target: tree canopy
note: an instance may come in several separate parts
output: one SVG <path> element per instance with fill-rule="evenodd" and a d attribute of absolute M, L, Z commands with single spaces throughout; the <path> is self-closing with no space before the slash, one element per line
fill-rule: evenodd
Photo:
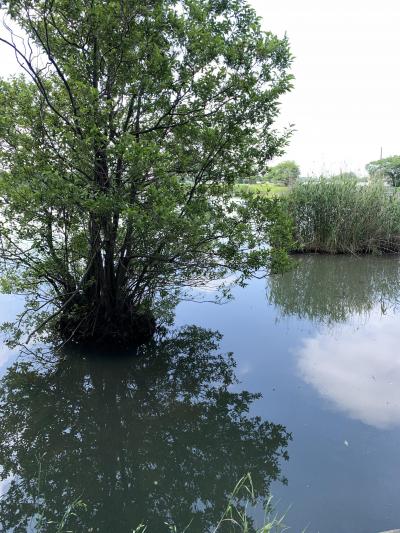
<path fill-rule="evenodd" d="M 366 169 L 371 177 L 381 177 L 388 181 L 391 186 L 396 187 L 400 187 L 400 156 L 392 156 L 390 157 L 371 162 L 366 165 Z"/>
<path fill-rule="evenodd" d="M 155 316 L 185 288 L 237 272 L 241 282 L 261 267 L 267 269 L 283 259 L 288 230 L 276 199 L 249 197 L 238 202 L 232 195 L 233 185 L 240 177 L 258 174 L 270 158 L 282 152 L 289 132 L 277 133 L 272 126 L 278 113 L 280 96 L 291 88 L 289 42 L 261 30 L 259 18 L 245 0 L 113 0 L 107 1 L 13 0 L 2 2 L 2 12 L 10 22 L 10 37 L 0 39 L 0 45 L 12 47 L 24 74 L 0 82 L 0 218 L 2 289 L 28 295 L 27 310 L 35 312 L 34 334 L 47 323 L 56 325 L 67 339 L 111 339 L 128 342 L 153 333 Z"/>
<path fill-rule="evenodd" d="M 282 184 L 288 186 L 293 185 L 300 176 L 300 169 L 295 161 L 285 161 L 269 168 L 266 177 L 269 181 Z"/>

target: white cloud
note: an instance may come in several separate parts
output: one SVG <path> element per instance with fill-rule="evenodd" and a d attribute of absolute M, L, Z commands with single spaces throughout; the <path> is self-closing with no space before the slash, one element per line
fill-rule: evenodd
<path fill-rule="evenodd" d="M 346 413 L 352 418 L 360 420 L 365 423 L 382 429 L 400 426 L 400 338 L 399 317 L 394 315 L 381 317 L 374 314 L 365 326 L 357 329 L 350 325 L 341 327 L 335 336 L 327 330 L 305 339 L 297 354 L 299 371 L 304 381 L 316 388 L 320 395 L 327 399 L 338 409 Z"/>

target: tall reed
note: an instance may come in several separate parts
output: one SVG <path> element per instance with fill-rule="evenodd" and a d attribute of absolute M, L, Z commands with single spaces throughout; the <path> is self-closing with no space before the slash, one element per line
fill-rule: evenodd
<path fill-rule="evenodd" d="M 396 190 L 388 188 L 383 182 L 377 180 L 363 186 L 352 176 L 339 176 L 331 178 L 323 177 L 296 184 L 285 198 L 289 212 L 293 219 L 296 244 L 295 251 L 334 253 L 394 253 L 400 251 L 400 197 Z"/>

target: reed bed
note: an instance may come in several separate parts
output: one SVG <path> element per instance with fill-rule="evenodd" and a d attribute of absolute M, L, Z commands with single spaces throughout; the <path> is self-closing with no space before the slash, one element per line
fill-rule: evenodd
<path fill-rule="evenodd" d="M 354 177 L 339 176 L 331 178 L 323 177 L 296 184 L 284 199 L 294 223 L 294 236 L 296 243 L 293 251 L 302 252 L 314 252 L 336 254 L 369 254 L 398 253 L 400 249 L 400 196 L 396 189 L 387 187 L 382 181 L 374 181 L 363 186 Z"/>

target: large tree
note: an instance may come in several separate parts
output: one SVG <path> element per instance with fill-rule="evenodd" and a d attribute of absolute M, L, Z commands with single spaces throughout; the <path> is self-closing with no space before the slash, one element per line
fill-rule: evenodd
<path fill-rule="evenodd" d="M 371 162 L 366 165 L 366 169 L 371 177 L 378 177 L 385 179 L 388 183 L 394 187 L 400 187 L 400 156 L 392 156 Z"/>
<path fill-rule="evenodd" d="M 300 175 L 300 169 L 295 161 L 285 161 L 269 168 L 268 172 L 266 176 L 267 180 L 284 185 L 288 186 L 292 186 L 298 179 Z"/>
<path fill-rule="evenodd" d="M 276 199 L 249 198 L 239 202 L 232 197 L 232 186 L 239 178 L 260 172 L 269 158 L 282 152 L 288 132 L 278 133 L 271 127 L 278 112 L 280 96 L 292 87 L 288 70 L 291 60 L 287 40 L 262 31 L 259 18 L 245 0 L 12 0 L 1 3 L 10 35 L 0 38 L 1 43 L 12 48 L 24 74 L 0 83 L 0 222 L 3 290 L 21 292 L 32 297 L 27 309 L 36 311 L 35 333 L 49 322 L 57 325 L 66 338 L 130 341 L 143 339 L 151 333 L 156 313 L 183 288 L 238 271 L 241 280 L 282 257 L 287 230 Z"/>

